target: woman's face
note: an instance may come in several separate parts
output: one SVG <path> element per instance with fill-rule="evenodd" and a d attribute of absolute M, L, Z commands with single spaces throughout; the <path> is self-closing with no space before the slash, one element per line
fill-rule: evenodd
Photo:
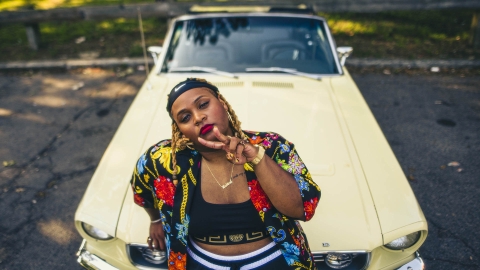
<path fill-rule="evenodd" d="M 215 97 L 213 93 L 207 88 L 195 88 L 187 91 L 179 96 L 173 104 L 172 107 L 172 116 L 179 128 L 182 134 L 192 141 L 198 150 L 205 148 L 198 141 L 198 137 L 201 137 L 206 140 L 217 141 L 217 140 L 212 131 L 215 125 L 221 133 L 232 136 L 232 131 L 229 126 L 228 116 L 226 111 L 227 109 L 226 105 Z"/>

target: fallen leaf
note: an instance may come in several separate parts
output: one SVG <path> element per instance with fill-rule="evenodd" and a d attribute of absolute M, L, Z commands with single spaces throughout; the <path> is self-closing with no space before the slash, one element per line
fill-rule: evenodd
<path fill-rule="evenodd" d="M 457 172 L 461 173 L 463 170 L 463 168 L 459 168 L 458 167 Z"/>
<path fill-rule="evenodd" d="M 16 187 L 15 192 L 20 193 L 25 191 L 25 189 L 23 188 L 17 188 Z"/>
<path fill-rule="evenodd" d="M 391 75 L 391 71 L 387 69 L 385 69 L 384 71 L 383 69 L 383 74 L 387 75 Z"/>
<path fill-rule="evenodd" d="M 15 161 L 13 160 L 6 160 L 8 161 L 3 161 L 3 166 L 5 167 L 9 167 L 15 165 Z"/>
<path fill-rule="evenodd" d="M 84 87 L 85 83 L 84 85 L 84 82 L 80 82 L 76 84 L 72 87 L 73 92 L 74 91 L 78 90 L 83 87 Z"/>
<path fill-rule="evenodd" d="M 56 186 L 56 181 L 51 181 L 47 184 L 47 188 L 51 188 Z"/>
<path fill-rule="evenodd" d="M 78 44 L 82 43 L 87 39 L 83 36 L 81 37 L 80 37 L 76 39 L 75 38 L 75 43 Z"/>
<path fill-rule="evenodd" d="M 415 178 L 411 173 L 408 177 L 408 179 L 412 181 L 416 179 Z"/>
<path fill-rule="evenodd" d="M 431 66 L 430 71 L 435 73 L 440 71 L 440 68 L 438 67 L 432 67 Z"/>
<path fill-rule="evenodd" d="M 456 161 L 451 161 L 453 162 L 448 163 L 448 166 L 456 167 L 460 166 L 460 163 Z"/>
<path fill-rule="evenodd" d="M 35 204 L 38 202 L 36 200 L 32 200 L 32 203 Z"/>
<path fill-rule="evenodd" d="M 448 166 L 445 165 L 441 165 L 440 168 L 441 169 L 443 170 L 444 169 Z"/>
<path fill-rule="evenodd" d="M 106 71 L 105 70 L 100 68 L 95 68 L 95 67 L 93 68 L 88 68 L 84 69 L 82 73 L 86 75 L 93 74 L 104 74 L 108 72 Z"/>

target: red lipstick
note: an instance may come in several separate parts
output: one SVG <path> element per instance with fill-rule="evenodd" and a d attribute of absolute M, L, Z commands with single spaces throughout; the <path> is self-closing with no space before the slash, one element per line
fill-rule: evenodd
<path fill-rule="evenodd" d="M 214 125 L 210 124 L 207 124 L 203 126 L 200 130 L 200 134 L 203 135 L 204 135 L 209 132 L 213 129 Z"/>

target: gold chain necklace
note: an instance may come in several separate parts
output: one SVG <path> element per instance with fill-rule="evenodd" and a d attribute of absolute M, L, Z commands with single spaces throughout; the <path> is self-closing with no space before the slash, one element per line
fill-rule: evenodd
<path fill-rule="evenodd" d="M 207 164 L 207 169 L 208 169 L 215 180 L 219 186 L 223 189 L 224 189 L 233 183 L 232 178 L 234 166 L 236 164 L 232 164 L 231 174 L 230 176 L 230 180 L 226 183 L 223 185 L 222 186 L 214 175 L 205 159 L 204 159 L 206 166 Z"/>

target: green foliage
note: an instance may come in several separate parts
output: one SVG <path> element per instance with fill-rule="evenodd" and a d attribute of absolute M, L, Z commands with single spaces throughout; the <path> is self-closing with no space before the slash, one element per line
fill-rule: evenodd
<path fill-rule="evenodd" d="M 321 13 L 328 21 L 338 46 L 352 46 L 354 50 L 353 57 L 426 59 L 431 58 L 480 58 L 480 52 L 473 50 L 469 42 L 471 36 L 470 27 L 473 11 L 464 9 L 450 9 L 446 10 L 416 11 L 404 11 L 373 13 Z M 137 19 L 115 19 L 117 20 L 40 23 L 42 45 L 38 52 L 29 49 L 24 26 L 20 24 L 8 25 L 0 25 L 0 51 L 0 61 L 66 58 L 77 58 L 84 52 L 98 52 L 100 57 L 134 57 L 143 55 Z M 0 9 L 9 3 L 23 4 L 34 3 L 54 3 L 58 6 L 68 6 L 84 4 L 94 5 L 137 3 L 141 2 L 152 3 L 153 0 L 59 0 L 52 1 L 40 0 L 19 0 L 15 1 L 1 1 Z M 167 29 L 165 20 L 155 19 L 143 19 L 147 47 L 153 45 L 161 45 Z M 81 36 L 85 38 L 84 42 L 76 43 Z"/>
<path fill-rule="evenodd" d="M 4 26 L 0 28 L 0 50 L 7 53 L 0 54 L 0 61 L 43 59 L 68 58 L 79 58 L 81 53 L 90 52 L 95 52 L 99 53 L 99 57 L 115 57 L 142 56 L 141 41 L 138 20 L 134 19 L 115 19 L 117 20 L 95 21 L 67 22 L 58 22 L 44 23 L 40 24 L 41 40 L 42 41 L 40 49 L 35 52 L 29 48 L 24 26 L 19 24 Z M 166 30 L 166 21 L 152 18 L 143 20 L 143 25 L 147 46 L 156 45 L 162 45 Z M 78 42 L 84 39 L 84 42 Z"/>
<path fill-rule="evenodd" d="M 21 9 L 28 6 L 37 9 L 47 9 L 68 7 L 83 6 L 91 6 L 123 4 L 147 3 L 151 3 L 153 1 L 145 0 L 2 0 L 0 3 L 0 11 L 13 11 Z"/>
<path fill-rule="evenodd" d="M 480 56 L 478 51 L 474 51 L 469 43 L 470 35 L 470 26 L 474 11 L 462 9 L 449 9 L 447 10 L 413 11 L 403 11 L 372 13 L 349 13 L 319 14 L 327 19 L 338 45 L 355 47 L 353 56 L 358 57 L 401 58 L 464 58 Z"/>

